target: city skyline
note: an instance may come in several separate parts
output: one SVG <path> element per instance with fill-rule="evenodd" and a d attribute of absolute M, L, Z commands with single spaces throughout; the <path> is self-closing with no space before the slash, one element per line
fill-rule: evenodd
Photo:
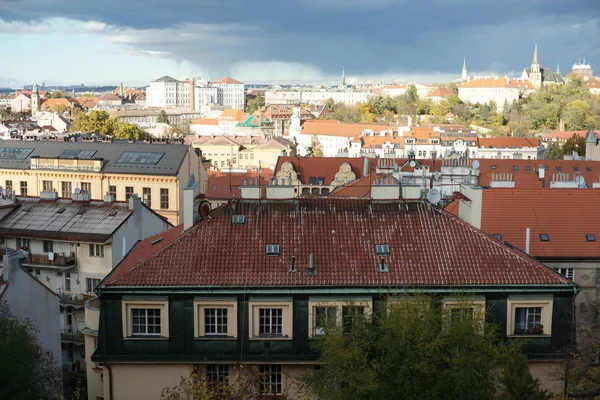
<path fill-rule="evenodd" d="M 591 38 L 600 37 L 600 18 L 593 0 L 576 0 L 567 4 L 558 0 L 520 2 L 512 0 L 500 3 L 485 1 L 462 0 L 449 5 L 439 0 L 430 1 L 427 5 L 403 0 L 302 0 L 283 4 L 270 0 L 255 4 L 238 1 L 225 3 L 208 0 L 195 2 L 177 1 L 166 4 L 159 2 L 97 3 L 49 4 L 40 0 L 26 2 L 17 0 L 0 4 L 0 30 L 5 54 L 18 61 L 0 65 L 0 86 L 30 84 L 35 81 L 51 84 L 113 84 L 122 81 L 132 86 L 144 85 L 164 74 L 179 78 L 199 75 L 215 81 L 229 75 L 246 83 L 285 83 L 336 84 L 345 65 L 347 83 L 446 82 L 460 77 L 463 56 L 467 59 L 469 75 L 501 75 L 520 76 L 522 69 L 530 64 L 534 45 L 538 43 L 541 66 L 555 70 L 559 63 L 564 75 L 574 63 L 585 58 L 593 67 L 600 68 L 600 42 Z"/>

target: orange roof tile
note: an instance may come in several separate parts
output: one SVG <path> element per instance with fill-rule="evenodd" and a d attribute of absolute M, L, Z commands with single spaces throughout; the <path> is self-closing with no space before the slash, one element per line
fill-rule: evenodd
<path fill-rule="evenodd" d="M 223 111 L 223 113 L 217 118 L 223 120 L 245 121 L 247 118 L 247 114 L 243 111 L 235 109 L 227 109 Z"/>
<path fill-rule="evenodd" d="M 241 192 L 240 187 L 244 184 L 244 180 L 249 181 L 250 179 L 259 180 L 261 185 L 266 185 L 273 176 L 273 171 L 269 169 L 263 169 L 260 173 L 256 171 L 249 171 L 242 173 L 226 173 L 219 171 L 215 172 L 211 171 L 208 174 L 208 182 L 207 199 L 241 199 Z"/>
<path fill-rule="evenodd" d="M 589 131 L 590 130 L 581 130 L 579 131 L 558 131 L 547 133 L 542 135 L 544 139 L 568 139 L 575 135 L 582 137 L 586 137 Z"/>
<path fill-rule="evenodd" d="M 227 77 L 218 82 L 218 83 L 223 84 L 243 84 L 243 83 L 230 77 Z"/>
<path fill-rule="evenodd" d="M 364 130 L 372 130 L 378 133 L 381 131 L 391 131 L 395 128 L 388 125 L 386 125 L 351 123 L 342 123 L 334 124 L 336 123 L 324 124 L 319 122 L 315 123 L 314 120 L 307 120 L 302 125 L 302 133 L 308 135 L 340 136 L 343 136 L 353 138 L 359 136 L 363 133 Z"/>
<path fill-rule="evenodd" d="M 331 197 L 340 197 L 363 198 L 370 198 L 371 188 L 373 182 L 377 176 L 377 172 L 372 172 L 367 175 L 361 178 L 347 184 L 339 187 L 333 190 L 329 195 Z"/>
<path fill-rule="evenodd" d="M 309 184 L 309 177 L 324 177 L 326 184 L 330 184 L 334 179 L 342 164 L 347 162 L 358 179 L 363 177 L 364 163 L 364 158 L 328 157 L 300 157 L 280 156 L 275 167 L 275 174 L 280 171 L 281 167 L 285 162 L 291 162 L 295 170 L 299 175 L 298 179 L 305 185 Z M 368 171 L 371 172 L 376 169 L 377 159 L 372 158 L 368 160 Z"/>
<path fill-rule="evenodd" d="M 531 228 L 530 254 L 540 259 L 558 258 L 581 259 L 579 258 L 596 259 L 600 258 L 600 207 L 589 206 L 600 204 L 600 190 L 563 189 L 523 190 L 495 188 L 483 191 L 483 200 L 481 226 L 484 231 L 490 234 L 501 234 L 502 238 L 521 249 L 525 250 L 526 228 Z M 540 241 L 540 234 L 548 234 L 549 241 Z M 595 235 L 596 241 L 588 241 L 585 236 L 589 234 Z"/>
<path fill-rule="evenodd" d="M 391 135 L 386 133 L 385 136 L 381 136 L 378 132 L 372 136 L 370 135 L 365 135 L 360 138 L 363 142 L 363 148 L 376 148 L 381 146 L 387 143 L 398 145 L 399 148 L 404 148 L 404 137 L 396 134 Z"/>
<path fill-rule="evenodd" d="M 540 146 L 540 139 L 527 138 L 519 137 L 495 137 L 491 138 L 479 138 L 478 141 L 479 148 L 494 149 L 492 148 L 501 149 L 505 149 L 516 148 L 520 149 L 526 147 L 535 148 Z"/>
<path fill-rule="evenodd" d="M 528 81 L 517 79 L 501 77 L 484 77 L 480 78 L 473 78 L 469 81 L 464 83 L 459 87 L 470 88 L 492 87 L 495 88 L 513 88 L 534 89 L 534 86 Z"/>
<path fill-rule="evenodd" d="M 63 98 L 58 98 L 56 99 L 47 99 L 43 101 L 41 107 L 45 109 L 49 109 L 49 108 L 61 105 L 67 108 L 72 108 L 71 104 L 67 99 Z"/>
<path fill-rule="evenodd" d="M 211 125 L 217 125 L 219 124 L 219 120 L 215 118 L 197 118 L 193 120 L 192 124 Z"/>
<path fill-rule="evenodd" d="M 448 89 L 444 87 L 437 87 L 436 89 L 429 94 L 428 95 L 427 97 L 447 97 L 453 95 L 454 93 Z"/>

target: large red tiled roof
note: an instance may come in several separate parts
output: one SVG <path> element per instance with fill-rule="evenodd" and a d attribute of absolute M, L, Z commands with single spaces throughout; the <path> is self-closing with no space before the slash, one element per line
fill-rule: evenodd
<path fill-rule="evenodd" d="M 241 199 L 241 192 L 240 188 L 244 183 L 245 180 L 249 185 L 250 179 L 257 181 L 260 181 L 261 186 L 266 185 L 273 176 L 273 171 L 268 169 L 263 169 L 260 173 L 252 171 L 249 171 L 245 173 L 225 173 L 218 171 L 208 173 L 208 188 L 206 197 L 209 199 Z"/>
<path fill-rule="evenodd" d="M 484 231 L 490 234 L 502 234 L 502 239 L 510 242 L 521 249 L 525 249 L 526 235 L 526 228 L 531 228 L 530 254 L 538 258 L 600 258 L 600 197 L 600 190 L 562 189 L 522 190 L 496 188 L 483 191 L 483 200 L 481 226 Z M 549 241 L 541 241 L 539 234 L 549 234 Z M 586 234 L 594 234 L 596 241 L 587 241 Z"/>
<path fill-rule="evenodd" d="M 142 255 L 139 262 L 125 260 L 105 282 L 106 286 L 207 287 L 299 287 L 363 286 L 370 287 L 407 286 L 415 287 L 426 286 L 460 287 L 483 285 L 554 285 L 567 288 L 574 284 L 537 261 L 489 236 L 445 212 L 429 208 L 421 203 L 373 203 L 368 200 L 323 198 L 273 202 L 238 202 L 234 210 L 229 206 L 223 206 L 213 211 L 210 219 L 205 219 L 162 248 Z M 378 272 L 377 266 L 382 257 L 375 254 L 375 244 L 389 244 L 390 254 L 383 258 L 390 272 Z M 279 244 L 280 256 L 267 256 L 265 249 L 266 244 Z M 314 257 L 315 277 L 305 274 L 311 253 Z M 232 214 L 242 214 L 247 218 L 243 225 L 232 225 Z M 289 272 L 293 261 L 297 272 Z"/>
<path fill-rule="evenodd" d="M 292 163 L 296 172 L 300 174 L 298 178 L 305 185 L 309 184 L 310 177 L 325 177 L 325 184 L 330 184 L 334 179 L 342 164 L 347 163 L 350 165 L 352 170 L 358 179 L 364 176 L 364 158 L 328 157 L 302 157 L 280 156 L 275 167 L 275 174 L 281 170 L 282 165 L 286 162 Z M 368 159 L 368 172 L 375 171 L 377 163 L 377 158 Z"/>
<path fill-rule="evenodd" d="M 519 137 L 495 137 L 491 138 L 479 138 L 478 141 L 479 148 L 494 148 L 499 149 L 522 148 L 527 147 L 532 148 L 536 148 L 540 146 L 540 139 L 527 138 Z"/>
<path fill-rule="evenodd" d="M 307 120 L 302 125 L 302 134 L 309 135 L 343 136 L 352 138 L 360 136 L 365 130 L 372 130 L 378 134 L 382 131 L 392 131 L 396 129 L 388 125 L 353 123 L 327 123 L 315 122 L 312 120 Z"/>
<path fill-rule="evenodd" d="M 377 176 L 377 172 L 371 172 L 370 174 L 347 184 L 339 187 L 333 190 L 329 195 L 331 197 L 341 197 L 364 198 L 370 198 L 371 194 L 371 187 L 373 182 Z"/>

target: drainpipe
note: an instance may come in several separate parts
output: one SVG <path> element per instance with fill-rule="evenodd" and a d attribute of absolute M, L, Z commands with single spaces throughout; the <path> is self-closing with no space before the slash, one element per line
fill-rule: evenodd
<path fill-rule="evenodd" d="M 526 228 L 526 239 L 525 250 L 526 254 L 530 255 L 530 228 Z"/>
<path fill-rule="evenodd" d="M 109 365 L 107 364 L 103 364 L 103 367 L 107 368 L 108 372 L 109 386 L 109 400 L 113 400 L 113 388 L 112 371 Z"/>

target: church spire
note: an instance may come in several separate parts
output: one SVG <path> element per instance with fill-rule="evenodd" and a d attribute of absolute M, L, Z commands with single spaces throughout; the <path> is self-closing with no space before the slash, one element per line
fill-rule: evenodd
<path fill-rule="evenodd" d="M 342 67 L 341 84 L 341 86 L 346 86 L 345 75 L 345 69 L 343 65 Z"/>
<path fill-rule="evenodd" d="M 532 65 L 537 65 L 539 64 L 538 57 L 538 51 L 537 42 L 535 45 L 533 57 L 532 61 Z"/>
<path fill-rule="evenodd" d="M 461 77 L 462 82 L 467 80 L 467 70 L 466 61 L 466 57 L 464 57 L 463 62 Z"/>
<path fill-rule="evenodd" d="M 557 75 L 560 75 L 560 72 L 559 63 L 557 63 L 557 67 L 556 72 Z"/>

